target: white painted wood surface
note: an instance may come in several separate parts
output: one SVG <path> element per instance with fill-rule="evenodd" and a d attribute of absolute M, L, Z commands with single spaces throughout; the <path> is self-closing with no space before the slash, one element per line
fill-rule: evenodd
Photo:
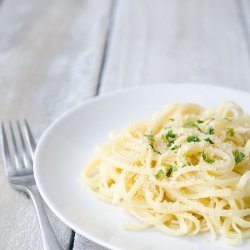
<path fill-rule="evenodd" d="M 45 0 L 41 1 L 25 0 L 5 0 L 0 6 L 0 112 L 1 121 L 25 117 L 30 121 L 37 138 L 42 134 L 46 127 L 65 111 L 99 92 L 100 94 L 107 93 L 112 90 L 158 82 L 203 82 L 211 84 L 218 84 L 250 91 L 250 0 L 244 0 L 186 0 L 102 0 Z M 1 190 L 0 205 L 0 249 L 42 249 L 36 216 L 30 200 L 10 188 L 3 173 L 3 169 L 0 165 L 0 186 Z M 51 220 L 64 249 L 69 246 L 71 231 L 51 215 Z M 104 249 L 76 234 L 74 244 L 74 250 Z"/>
<path fill-rule="evenodd" d="M 124 87 L 137 85 L 150 84 L 157 82 L 203 82 L 250 90 L 250 63 L 248 46 L 242 25 L 242 20 L 239 16 L 238 7 L 238 1 L 230 0 L 207 0 L 203 1 L 197 0 L 182 1 L 178 0 L 162 0 L 154 1 L 150 0 L 126 1 L 121 0 L 117 2 L 115 14 L 101 87 L 101 93 Z"/>
<path fill-rule="evenodd" d="M 110 1 L 87 0 L 77 1 L 56 0 L 52 1 L 46 0 L 41 1 L 25 0 L 5 0 L 0 7 L 0 116 L 2 121 L 21 119 L 26 116 L 38 139 L 51 122 L 52 122 L 60 115 L 70 108 L 80 103 L 87 98 L 95 95 L 97 86 L 108 22 L 110 7 Z M 32 202 L 23 195 L 10 187 L 5 176 L 1 161 L 0 166 L 0 187 L 1 191 L 0 204 L 0 249 L 26 250 L 42 249 L 41 240 L 37 219 Z M 66 226 L 50 213 L 50 218 L 63 249 L 68 249 L 72 232 Z"/>
<path fill-rule="evenodd" d="M 250 1 L 248 0 L 242 0 L 238 2 L 239 8 L 239 15 L 241 16 L 242 20 L 242 25 L 245 32 L 245 37 L 248 44 L 248 49 L 249 49 L 248 53 L 250 54 Z"/>
<path fill-rule="evenodd" d="M 118 0 L 115 4 L 110 30 L 110 35 L 105 58 L 100 87 L 100 95 L 111 91 L 133 86 L 163 82 L 201 82 L 226 86 L 250 91 L 250 42 L 246 36 L 245 27 L 250 32 L 250 22 L 244 27 L 244 22 L 249 16 L 250 9 L 246 8 L 250 4 L 248 0 L 238 3 L 232 0 L 206 0 L 202 1 L 198 0 L 185 1 L 177 0 L 136 0 Z M 83 236 L 76 235 L 76 249 L 96 249 L 92 244 L 86 245 Z M 239 10 L 244 4 L 243 11 Z"/>

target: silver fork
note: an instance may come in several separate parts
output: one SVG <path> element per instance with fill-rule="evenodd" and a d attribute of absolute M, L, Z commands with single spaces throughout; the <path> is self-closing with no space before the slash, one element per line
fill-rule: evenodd
<path fill-rule="evenodd" d="M 32 200 L 34 204 L 38 217 L 41 233 L 43 245 L 44 249 L 51 249 L 56 250 L 61 249 L 47 216 L 43 203 L 43 201 L 37 188 L 36 185 L 33 172 L 33 158 L 36 145 L 35 141 L 32 134 L 31 130 L 26 120 L 22 123 L 17 121 L 15 128 L 10 122 L 9 125 L 9 134 L 6 126 L 2 122 L 2 142 L 3 156 L 6 174 L 8 177 L 10 184 L 15 188 L 22 191 L 26 192 Z"/>

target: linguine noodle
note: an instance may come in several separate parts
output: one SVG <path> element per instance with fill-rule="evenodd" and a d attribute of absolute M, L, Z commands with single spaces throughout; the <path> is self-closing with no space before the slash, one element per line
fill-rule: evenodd
<path fill-rule="evenodd" d="M 229 244 L 238 244 L 245 238 L 250 238 L 250 161 L 249 157 L 250 151 L 250 117 L 245 114 L 239 106 L 232 102 L 227 102 L 217 108 L 205 109 L 194 103 L 182 104 L 178 103 L 166 106 L 163 112 L 155 114 L 148 120 L 137 122 L 118 132 L 111 133 L 107 144 L 97 148 L 95 155 L 84 170 L 84 179 L 88 186 L 98 198 L 121 206 L 129 213 L 134 215 L 143 225 L 127 225 L 127 229 L 141 230 L 152 226 L 169 235 L 175 236 L 194 235 L 200 232 L 210 231 L 215 239 L 219 234 L 226 239 Z"/>

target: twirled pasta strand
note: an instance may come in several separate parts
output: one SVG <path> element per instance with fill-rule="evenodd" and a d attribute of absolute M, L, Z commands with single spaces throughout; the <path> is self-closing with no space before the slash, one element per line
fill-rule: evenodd
<path fill-rule="evenodd" d="M 219 235 L 223 236 L 230 244 L 238 244 L 245 238 L 250 238 L 250 161 L 249 157 L 250 151 L 250 117 L 245 114 L 239 106 L 232 102 L 225 102 L 219 108 L 205 109 L 196 104 L 175 104 L 167 106 L 162 113 L 155 114 L 148 120 L 135 123 L 120 132 L 112 133 L 107 144 L 98 148 L 95 155 L 85 168 L 83 177 L 87 185 L 97 198 L 116 204 L 120 204 L 125 210 L 140 220 L 144 225 L 126 226 L 130 229 L 140 230 L 153 226 L 165 233 L 172 236 L 193 235 L 201 232 L 210 231 L 215 239 Z"/>

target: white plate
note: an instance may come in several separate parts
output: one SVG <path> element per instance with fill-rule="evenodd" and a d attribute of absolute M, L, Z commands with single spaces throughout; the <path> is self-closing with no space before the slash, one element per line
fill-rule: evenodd
<path fill-rule="evenodd" d="M 245 112 L 250 113 L 250 94 L 230 89 L 206 85 L 190 84 L 164 84 L 130 89 L 91 99 L 80 106 L 70 111 L 51 125 L 41 139 L 36 152 L 35 158 L 34 171 L 37 184 L 43 198 L 55 214 L 72 229 L 90 239 L 104 246 L 114 249 L 153 249 L 157 250 L 164 249 L 234 249 L 221 240 L 214 242 L 208 241 L 210 234 L 188 237 L 177 238 L 168 236 L 154 229 L 137 232 L 123 230 L 121 224 L 135 220 L 123 212 L 121 208 L 97 200 L 85 189 L 81 179 L 82 170 L 85 164 L 90 158 L 96 145 L 105 142 L 107 135 L 110 130 L 122 128 L 131 122 L 149 117 L 154 112 L 161 111 L 164 105 L 178 101 L 183 102 L 195 102 L 207 107 L 219 105 L 223 100 L 230 99 L 235 101 L 244 108 Z M 250 249 L 249 240 L 242 245 L 239 249 Z"/>

